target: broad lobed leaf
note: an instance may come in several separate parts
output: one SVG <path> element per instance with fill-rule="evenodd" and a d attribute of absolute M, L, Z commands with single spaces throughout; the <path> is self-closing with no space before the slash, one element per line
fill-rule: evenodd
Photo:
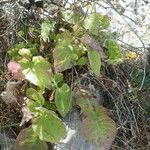
<path fill-rule="evenodd" d="M 45 59 L 41 56 L 34 56 L 32 59 L 32 61 L 29 60 L 24 58 L 18 62 L 20 63 L 22 67 L 22 71 L 24 74 L 26 79 L 30 81 L 32 83 L 38 86 L 42 89 L 46 88 L 50 88 L 51 80 L 51 79 L 53 75 L 51 71 L 51 64 Z"/>
<path fill-rule="evenodd" d="M 115 122 L 108 116 L 106 111 L 103 106 L 98 105 L 95 98 L 90 96 L 85 96 L 80 92 L 79 92 L 77 97 L 76 95 L 76 100 L 77 104 L 81 107 L 82 111 L 82 116 L 84 116 L 83 120 L 82 118 L 83 135 L 90 143 L 99 147 L 99 149 L 110 150 L 111 145 L 116 135 L 117 130 Z"/>
<path fill-rule="evenodd" d="M 42 140 L 53 143 L 57 143 L 58 142 L 66 136 L 66 132 L 65 125 L 63 123 L 57 116 L 54 112 L 41 107 L 39 107 L 39 109 L 40 115 L 37 117 L 33 119 L 32 124 L 33 132 L 34 130 L 35 134 L 39 136 L 40 140 Z"/>

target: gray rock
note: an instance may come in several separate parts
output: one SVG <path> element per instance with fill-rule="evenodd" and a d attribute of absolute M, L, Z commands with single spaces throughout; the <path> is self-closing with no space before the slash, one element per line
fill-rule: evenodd
<path fill-rule="evenodd" d="M 12 150 L 12 146 L 13 147 L 15 143 L 15 139 L 14 139 L 10 137 L 8 137 L 10 136 L 6 134 L 8 133 L 3 132 L 5 133 L 0 133 L 0 149 L 3 150 Z"/>
<path fill-rule="evenodd" d="M 75 108 L 73 108 L 69 114 L 64 118 L 64 121 L 66 125 L 67 129 L 67 137 L 54 147 L 54 150 L 98 150 L 98 148 L 93 145 L 89 144 L 87 140 L 83 138 L 81 134 L 82 128 L 81 121 L 79 117 L 80 116 L 79 111 Z"/>

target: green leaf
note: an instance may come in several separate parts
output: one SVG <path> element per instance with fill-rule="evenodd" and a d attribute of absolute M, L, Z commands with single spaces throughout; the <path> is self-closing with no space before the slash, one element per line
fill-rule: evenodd
<path fill-rule="evenodd" d="M 31 126 L 22 130 L 21 131 L 18 136 L 16 140 L 15 150 L 48 150 L 48 144 L 47 146 L 46 142 L 40 140 L 38 137 L 33 131 L 32 127 Z"/>
<path fill-rule="evenodd" d="M 83 26 L 85 27 L 83 28 L 90 30 L 88 31 L 95 35 L 99 35 L 99 31 L 102 29 L 107 29 L 109 26 L 109 18 L 106 16 L 102 15 L 99 13 L 93 13 L 91 14 L 85 18 Z"/>
<path fill-rule="evenodd" d="M 22 42 L 18 43 L 20 44 L 14 45 L 16 46 L 12 49 L 8 51 L 9 55 L 15 60 L 19 60 L 24 56 L 30 56 L 31 57 L 33 55 L 37 54 L 37 45 L 29 42 L 30 43 L 26 44 Z"/>
<path fill-rule="evenodd" d="M 121 60 L 121 55 L 120 46 L 113 40 L 106 40 L 105 45 L 104 45 L 106 48 L 106 54 L 108 57 L 108 61 L 114 63 L 116 61 Z"/>
<path fill-rule="evenodd" d="M 97 51 L 90 49 L 88 49 L 88 56 L 91 69 L 93 72 L 94 73 L 98 76 L 100 75 L 101 60 L 100 55 Z"/>
<path fill-rule="evenodd" d="M 35 109 L 41 106 L 40 105 L 40 104 L 30 99 L 27 99 L 27 103 L 26 101 L 27 105 L 27 108 L 28 106 L 29 111 L 35 115 L 39 112 Z"/>
<path fill-rule="evenodd" d="M 56 72 L 61 72 L 65 70 L 69 69 L 74 65 L 76 65 L 76 60 L 78 59 L 78 55 L 76 54 L 73 46 L 71 41 L 72 37 L 71 34 L 67 33 L 63 33 L 65 34 L 61 34 L 58 40 L 57 46 L 56 47 L 53 52 L 54 62 L 54 67 Z"/>
<path fill-rule="evenodd" d="M 64 74 L 58 73 L 54 75 L 53 82 L 52 82 L 54 85 L 54 87 L 60 87 L 64 84 L 64 80 L 63 75 Z"/>
<path fill-rule="evenodd" d="M 43 105 L 45 100 L 44 99 L 44 98 L 41 91 L 36 91 L 36 90 L 32 88 L 28 88 L 26 94 L 28 97 L 29 98 L 32 100 L 35 100 L 38 104 Z"/>
<path fill-rule="evenodd" d="M 81 108 L 85 117 L 83 120 L 83 136 L 88 139 L 88 141 L 92 144 L 97 146 L 101 149 L 110 149 L 112 143 L 116 135 L 117 130 L 116 127 L 115 122 L 110 118 L 108 116 L 105 110 L 102 106 L 97 105 L 94 101 L 94 99 L 83 98 L 79 98 L 77 102 L 77 103 Z"/>
<path fill-rule="evenodd" d="M 81 57 L 77 62 L 77 66 L 78 65 L 82 66 L 87 64 L 88 62 L 88 61 L 87 57 L 83 57 L 85 56 Z"/>
<path fill-rule="evenodd" d="M 30 49 L 26 48 L 23 48 L 19 50 L 18 53 L 19 54 L 22 56 L 27 56 L 31 57 L 32 55 Z"/>
<path fill-rule="evenodd" d="M 38 86 L 42 89 L 46 88 L 50 88 L 51 80 L 51 79 L 53 75 L 51 71 L 51 65 L 47 60 L 40 56 L 34 56 L 31 61 L 27 59 L 23 59 L 18 62 L 20 63 L 22 67 L 22 71 L 25 76 L 25 78 L 31 82 L 32 83 Z"/>
<path fill-rule="evenodd" d="M 36 117 L 38 118 L 33 119 L 32 125 L 33 131 L 34 131 L 36 135 L 38 135 L 40 139 L 48 142 L 55 143 L 59 142 L 62 139 L 66 136 L 66 132 L 65 125 L 63 123 L 57 116 L 54 112 L 40 107 L 39 109 L 40 113 L 40 116 Z"/>
<path fill-rule="evenodd" d="M 55 22 L 48 21 L 44 21 L 43 23 L 42 21 L 41 34 L 42 38 L 44 41 L 45 42 L 48 40 L 49 32 L 54 30 Z"/>
<path fill-rule="evenodd" d="M 103 47 L 105 47 L 105 41 L 112 39 L 112 37 L 110 31 L 100 31 L 100 34 L 98 36 L 98 40 Z"/>
<path fill-rule="evenodd" d="M 25 47 L 25 43 L 21 42 L 19 44 L 15 45 L 16 46 L 12 49 L 8 51 L 9 55 L 15 60 L 18 60 L 20 57 L 19 53 L 18 53 L 20 49 L 21 49 Z"/>
<path fill-rule="evenodd" d="M 66 84 L 62 84 L 64 85 L 60 88 L 58 88 L 56 89 L 55 98 L 55 103 L 57 108 L 59 112 L 63 117 L 68 113 L 71 108 L 71 104 L 72 106 L 71 102 L 72 98 L 71 100 L 71 92 L 70 87 Z"/>

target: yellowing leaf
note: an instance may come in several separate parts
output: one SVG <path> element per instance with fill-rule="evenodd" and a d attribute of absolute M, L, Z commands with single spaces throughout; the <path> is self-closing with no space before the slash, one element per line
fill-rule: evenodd
<path fill-rule="evenodd" d="M 100 75 L 101 60 L 100 55 L 97 51 L 89 49 L 88 50 L 88 56 L 91 69 L 93 72 L 94 73 L 98 76 Z"/>
<path fill-rule="evenodd" d="M 65 36 L 65 34 L 61 35 L 59 36 L 61 36 L 58 41 L 58 43 L 56 47 L 53 52 L 54 62 L 54 67 L 56 72 L 61 72 L 65 70 L 70 69 L 73 65 L 77 64 L 75 63 L 78 58 L 78 56 L 75 52 L 74 47 L 73 47 L 71 42 L 72 36 L 68 33 L 67 35 L 67 32 Z"/>
<path fill-rule="evenodd" d="M 55 103 L 58 110 L 60 114 L 64 117 L 68 112 L 71 108 L 71 92 L 70 87 L 66 84 L 62 84 L 64 85 L 60 88 L 58 88 L 56 89 L 55 98 Z"/>

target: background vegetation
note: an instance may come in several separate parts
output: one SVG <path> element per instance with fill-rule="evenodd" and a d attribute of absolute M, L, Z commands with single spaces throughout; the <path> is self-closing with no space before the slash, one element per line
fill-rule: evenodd
<path fill-rule="evenodd" d="M 147 25 L 147 16 L 143 16 L 141 12 L 142 6 L 149 7 L 149 3 L 145 1 L 124 2 L 104 1 L 77 1 L 72 2 L 66 1 L 17 1 L 4 1 L 0 2 L 1 6 L 0 15 L 0 44 L 1 62 L 0 83 L 1 96 L 0 100 L 1 134 L 1 148 L 18 149 L 40 149 L 59 149 L 64 144 L 69 145 L 70 149 L 86 149 L 86 144 L 81 148 L 80 144 L 75 147 L 64 140 L 70 134 L 68 128 L 74 127 L 67 124 L 67 117 L 70 117 L 73 111 L 77 113 L 81 131 L 75 130 L 77 135 L 86 140 L 90 149 L 102 149 L 107 150 L 112 149 L 116 150 L 125 149 L 148 150 L 150 147 L 150 122 L 149 117 L 150 113 L 149 88 L 149 44 L 147 39 L 149 28 Z M 132 13 L 131 18 L 127 15 Z M 142 30 L 135 30 L 139 28 L 140 26 Z M 135 11 L 130 11 L 132 7 Z"/>

